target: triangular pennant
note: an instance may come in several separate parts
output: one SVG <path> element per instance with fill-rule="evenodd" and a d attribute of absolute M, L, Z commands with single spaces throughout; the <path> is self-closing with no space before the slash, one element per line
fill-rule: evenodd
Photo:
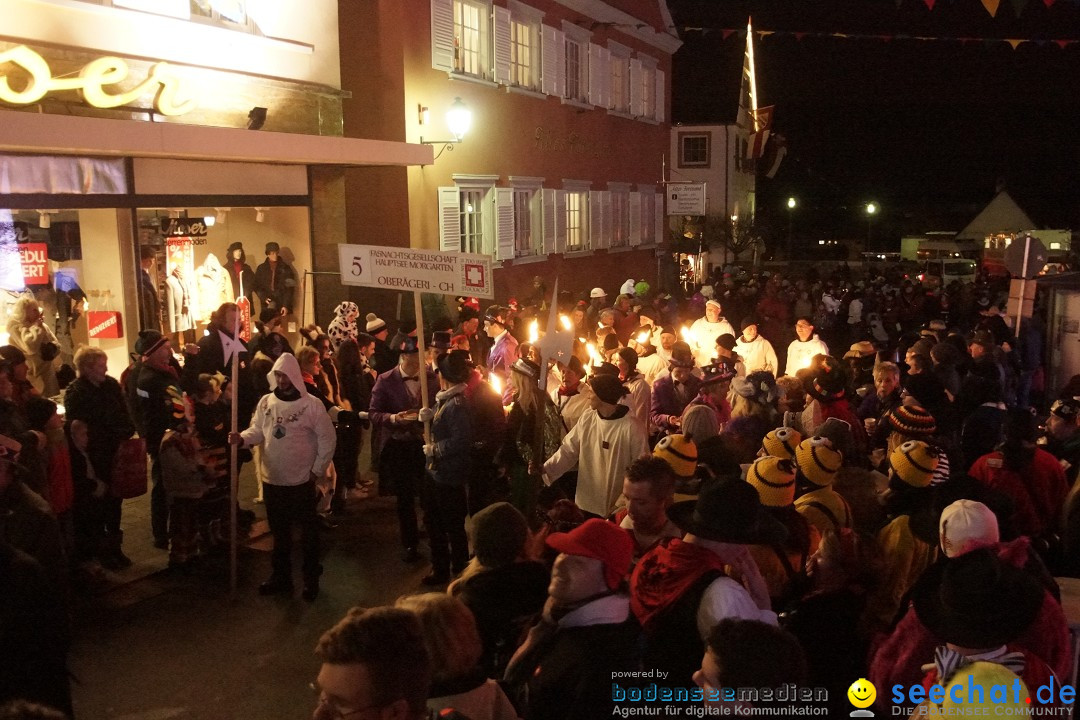
<path fill-rule="evenodd" d="M 1000 0 L 981 0 L 984 7 L 991 16 L 992 17 L 996 17 L 1000 4 Z"/>
<path fill-rule="evenodd" d="M 849 36 L 848 34 L 838 33 L 831 33 L 830 35 L 831 37 L 842 38 L 848 38 Z"/>
<path fill-rule="evenodd" d="M 1062 40 L 1054 40 L 1054 43 L 1058 45 L 1063 50 L 1069 45 L 1077 41 L 1074 40 Z"/>
<path fill-rule="evenodd" d="M 935 4 L 936 0 L 924 0 L 925 3 L 929 10 L 933 11 Z"/>
<path fill-rule="evenodd" d="M 774 34 L 775 31 L 767 30 L 758 30 L 757 33 L 759 37 L 763 38 Z"/>
<path fill-rule="evenodd" d="M 1016 50 L 1018 46 L 1027 41 L 1022 39 L 1006 39 L 1006 42 L 1011 46 L 1013 50 Z"/>
<path fill-rule="evenodd" d="M 805 32 L 795 32 L 794 34 L 795 38 L 799 41 L 800 41 L 808 34 Z"/>
<path fill-rule="evenodd" d="M 1018 18 L 1020 17 L 1027 4 L 1028 0 L 1011 0 L 1012 8 L 1013 6 L 1014 15 Z"/>
<path fill-rule="evenodd" d="M 725 40 L 729 38 L 735 31 L 734 29 L 721 29 L 722 39 Z"/>

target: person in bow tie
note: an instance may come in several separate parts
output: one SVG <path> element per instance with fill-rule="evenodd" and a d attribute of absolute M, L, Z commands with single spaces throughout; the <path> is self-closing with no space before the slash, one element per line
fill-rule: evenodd
<path fill-rule="evenodd" d="M 419 533 L 415 505 L 424 475 L 425 461 L 422 432 L 423 426 L 419 419 L 419 412 L 422 406 L 419 374 L 421 367 L 416 338 L 401 334 L 394 342 L 394 348 L 398 353 L 398 366 L 378 376 L 373 388 L 369 414 L 370 421 L 380 429 L 377 452 L 380 482 L 392 485 L 396 496 L 400 535 L 406 562 L 415 562 L 421 557 L 418 551 Z M 426 406 L 434 407 L 438 380 L 433 372 L 426 369 L 428 397 Z"/>
<path fill-rule="evenodd" d="M 513 394 L 510 379 L 510 369 L 518 357 L 517 348 L 518 342 L 508 331 L 507 319 L 508 309 L 493 304 L 486 312 L 484 319 L 484 332 L 492 340 L 493 344 L 488 354 L 486 366 L 489 372 L 499 377 L 503 384 L 503 404 L 508 405 L 512 402 Z"/>
<path fill-rule="evenodd" d="M 683 411 L 697 396 L 700 389 L 701 381 L 694 373 L 695 363 L 692 350 L 687 343 L 680 341 L 673 345 L 671 359 L 669 363 L 670 374 L 656 380 L 652 387 L 650 421 L 662 434 L 681 433 L 681 416 Z"/>

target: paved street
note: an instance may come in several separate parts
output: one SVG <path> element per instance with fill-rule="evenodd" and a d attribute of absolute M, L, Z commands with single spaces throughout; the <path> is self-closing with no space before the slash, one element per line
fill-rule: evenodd
<path fill-rule="evenodd" d="M 337 529 L 324 534 L 325 567 L 320 598 L 312 605 L 299 599 L 299 573 L 295 597 L 260 598 L 255 587 L 269 575 L 269 536 L 262 536 L 241 552 L 239 590 L 233 598 L 228 593 L 228 559 L 209 561 L 185 575 L 164 569 L 100 595 L 77 602 L 77 634 L 71 656 L 77 718 L 137 720 L 219 720 L 227 718 L 309 718 L 315 704 L 308 684 L 319 670 L 311 652 L 318 637 L 353 605 L 382 605 L 415 588 L 428 569 L 427 564 L 405 565 L 399 558 L 393 498 L 351 499 L 348 515 Z M 136 569 L 146 570 L 165 565 L 166 555 L 135 534 L 141 532 L 137 508 L 133 508 L 126 525 Z M 245 472 L 241 498 L 250 498 L 253 483 Z"/>

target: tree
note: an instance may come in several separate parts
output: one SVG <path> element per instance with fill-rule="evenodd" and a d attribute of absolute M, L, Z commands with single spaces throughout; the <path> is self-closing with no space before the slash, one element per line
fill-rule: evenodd
<path fill-rule="evenodd" d="M 738 261 L 740 255 L 758 245 L 763 248 L 765 244 L 764 230 L 752 221 L 738 219 L 734 220 L 727 217 L 716 215 L 710 215 L 705 218 L 704 238 L 710 246 L 721 245 L 732 253 L 734 261 Z"/>

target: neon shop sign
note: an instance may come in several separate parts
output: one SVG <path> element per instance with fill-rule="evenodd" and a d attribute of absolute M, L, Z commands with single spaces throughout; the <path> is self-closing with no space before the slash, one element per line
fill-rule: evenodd
<path fill-rule="evenodd" d="M 196 99 L 185 96 L 183 80 L 168 63 L 158 62 L 151 67 L 146 78 L 127 91 L 109 92 L 106 88 L 114 88 L 127 79 L 130 69 L 125 61 L 117 57 L 109 56 L 96 59 L 83 66 L 76 77 L 54 76 L 46 60 L 27 46 L 17 46 L 0 53 L 0 101 L 16 105 L 28 105 L 38 102 L 51 92 L 75 90 L 79 92 L 86 103 L 94 107 L 106 109 L 128 105 L 154 90 L 153 105 L 158 113 L 168 116 L 178 116 L 194 110 Z M 20 69 L 30 77 L 24 88 L 20 90 L 13 89 L 8 64 Z"/>

